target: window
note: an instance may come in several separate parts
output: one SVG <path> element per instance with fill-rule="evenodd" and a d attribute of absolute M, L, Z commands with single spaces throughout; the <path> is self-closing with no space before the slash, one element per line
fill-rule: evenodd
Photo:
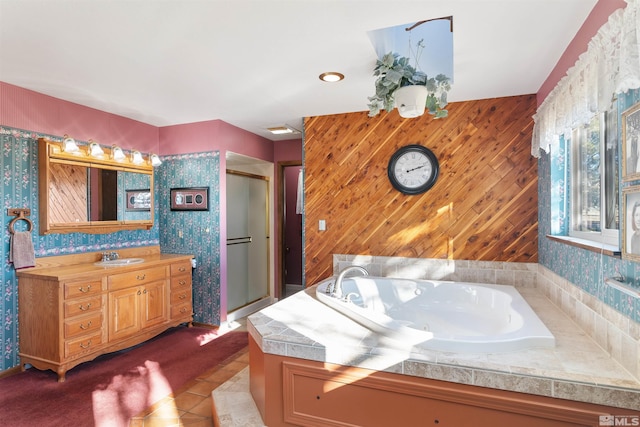
<path fill-rule="evenodd" d="M 570 236 L 619 247 L 618 147 L 617 128 L 617 111 L 612 111 L 594 116 L 589 124 L 573 130 L 571 136 L 571 172 L 570 177 L 571 199 L 570 203 L 571 207 Z"/>

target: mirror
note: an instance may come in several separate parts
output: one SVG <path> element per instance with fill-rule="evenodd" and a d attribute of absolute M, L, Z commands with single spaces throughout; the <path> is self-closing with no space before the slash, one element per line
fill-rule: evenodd
<path fill-rule="evenodd" d="M 40 220 L 40 234 L 77 232 L 92 233 L 108 233 L 122 230 L 147 229 L 153 227 L 153 169 L 149 164 L 132 165 L 125 159 L 117 161 L 106 158 L 96 159 L 84 154 L 64 153 L 57 143 L 42 139 L 39 146 L 40 178 L 39 186 L 41 211 Z"/>

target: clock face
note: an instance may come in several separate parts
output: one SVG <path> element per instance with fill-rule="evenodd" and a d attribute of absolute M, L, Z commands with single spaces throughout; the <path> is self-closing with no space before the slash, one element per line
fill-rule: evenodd
<path fill-rule="evenodd" d="M 405 194 L 419 194 L 424 192 L 431 188 L 435 183 L 437 179 L 439 170 L 439 165 L 436 157 L 428 148 L 418 145 L 410 145 L 401 148 L 393 154 L 389 162 L 388 169 L 388 174 L 391 184 L 398 190 Z"/>

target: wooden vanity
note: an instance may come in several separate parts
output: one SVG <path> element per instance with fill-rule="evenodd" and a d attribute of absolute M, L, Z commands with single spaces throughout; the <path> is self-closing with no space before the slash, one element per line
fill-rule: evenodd
<path fill-rule="evenodd" d="M 66 371 L 83 362 L 91 360 L 103 354 L 123 349 L 143 342 L 172 327 L 185 323 L 191 324 L 193 319 L 192 304 L 191 255 L 161 254 L 158 246 L 117 251 L 121 258 L 141 257 L 144 262 L 122 266 L 97 266 L 93 264 L 101 259 L 101 253 L 92 253 L 38 258 L 36 267 L 18 271 L 20 355 L 22 370 L 27 363 L 39 369 L 51 369 L 58 373 L 58 382 L 65 381 Z"/>

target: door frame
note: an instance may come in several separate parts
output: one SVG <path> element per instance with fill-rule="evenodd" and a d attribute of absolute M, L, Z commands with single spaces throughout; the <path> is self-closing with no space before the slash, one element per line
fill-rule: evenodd
<path fill-rule="evenodd" d="M 289 161 L 281 161 L 277 163 L 277 210 L 277 217 L 279 233 L 278 246 L 277 252 L 279 257 L 277 277 L 278 277 L 278 283 L 276 297 L 281 300 L 286 293 L 286 287 L 284 274 L 285 266 L 285 220 L 284 211 L 286 199 L 285 194 L 284 169 L 287 167 L 303 166 L 302 160 L 291 160 Z M 304 237 L 303 235 L 302 246 L 303 258 L 304 260 Z M 303 267 L 303 282 L 302 284 L 304 288 L 304 264 Z"/>

